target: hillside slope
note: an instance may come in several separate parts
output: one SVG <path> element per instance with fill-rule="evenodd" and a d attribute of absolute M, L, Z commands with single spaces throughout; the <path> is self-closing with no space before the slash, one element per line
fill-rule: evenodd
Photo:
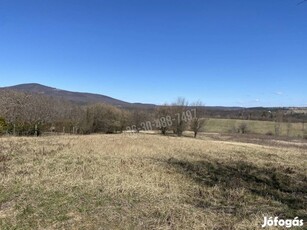
<path fill-rule="evenodd" d="M 47 86 L 35 83 L 30 83 L 28 84 L 22 84 L 8 87 L 4 87 L 0 88 L 0 90 L 6 89 L 11 90 L 19 91 L 28 93 L 32 93 L 44 95 L 53 97 L 58 99 L 62 99 L 68 101 L 81 105 L 86 104 L 101 103 L 105 103 L 113 105 L 119 107 L 155 107 L 151 104 L 131 103 L 123 101 L 107 96 L 98 94 L 75 92 L 54 88 Z"/>

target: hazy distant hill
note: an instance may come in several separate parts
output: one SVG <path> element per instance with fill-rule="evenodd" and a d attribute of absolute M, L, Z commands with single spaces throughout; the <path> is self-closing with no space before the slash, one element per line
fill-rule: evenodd
<path fill-rule="evenodd" d="M 4 89 L 8 89 L 18 91 L 23 91 L 21 92 L 40 94 L 53 97 L 54 98 L 62 99 L 68 101 L 81 105 L 84 104 L 101 103 L 105 103 L 113 105 L 119 107 L 156 107 L 152 104 L 131 103 L 112 98 L 104 95 L 88 93 L 74 92 L 59 89 L 50 87 L 35 83 L 30 83 L 28 84 L 22 84 L 8 87 L 4 87 L 0 88 L 0 90 Z"/>
<path fill-rule="evenodd" d="M 55 88 L 35 83 L 29 83 L 25 84 L 21 84 L 13 86 L 5 87 L 0 87 L 0 90 L 6 89 L 28 93 L 32 93 L 50 96 L 54 98 L 61 99 L 75 103 L 81 105 L 96 103 L 105 103 L 120 107 L 131 108 L 129 107 L 142 108 L 153 108 L 157 106 L 153 104 L 135 103 L 131 103 L 123 101 L 107 96 L 98 94 L 78 92 L 74 92 Z M 232 110 L 236 110 L 243 109 L 240 107 L 234 107 L 212 106 L 206 107 L 207 109 L 212 110 L 226 110 L 224 111 Z"/>
<path fill-rule="evenodd" d="M 77 104 L 82 105 L 97 103 L 105 103 L 113 105 L 118 107 L 129 108 L 154 108 L 158 105 L 151 104 L 137 103 L 131 103 L 120 100 L 107 96 L 99 94 L 76 92 L 69 91 L 55 88 L 35 83 L 29 83 L 27 84 L 21 84 L 13 86 L 7 87 L 0 87 L 0 90 L 7 89 L 29 93 L 33 93 L 38 94 L 49 96 L 57 99 L 61 99 L 72 102 Z M 244 109 L 248 109 L 253 111 L 257 110 L 261 111 L 268 110 L 275 110 L 279 108 L 265 108 L 261 107 L 257 108 L 230 107 L 222 106 L 206 106 L 206 110 L 210 111 L 214 111 L 218 113 L 222 111 L 227 113 L 231 111 L 235 112 Z M 307 108 L 299 108 L 299 110 Z"/>
<path fill-rule="evenodd" d="M 79 105 L 83 105 L 97 103 L 105 103 L 110 104 L 117 107 L 128 108 L 138 108 L 151 109 L 156 107 L 157 105 L 152 104 L 136 103 L 131 103 L 123 101 L 107 96 L 98 94 L 78 92 L 74 92 L 55 88 L 35 83 L 29 83 L 27 84 L 21 84 L 13 86 L 7 87 L 0 87 L 0 90 L 4 89 L 8 89 L 21 92 L 39 94 L 49 96 L 57 99 L 61 99 L 75 103 Z M 206 109 L 212 111 L 234 111 L 242 109 L 241 107 L 234 107 L 212 106 L 206 106 Z"/>
<path fill-rule="evenodd" d="M 50 87 L 35 83 L 31 83 L 29 84 L 23 84 L 7 87 L 0 87 L 0 92 L 6 90 L 10 90 L 18 92 L 43 95 L 57 99 L 65 104 L 65 102 L 70 102 L 76 105 L 85 105 L 97 103 L 106 103 L 118 107 L 128 109 L 138 109 L 145 110 L 150 113 L 153 113 L 155 108 L 159 107 L 159 105 L 138 103 L 131 103 L 119 100 L 108 96 L 97 94 L 77 92 L 73 92 Z M 290 116 L 293 121 L 299 121 L 307 119 L 307 108 L 266 108 L 262 107 L 252 108 L 234 107 L 212 106 L 204 106 L 202 112 L 202 116 L 204 117 L 233 119 L 266 120 L 272 121 L 278 111 L 282 111 L 285 119 Z M 5 100 L 0 95 L 0 102 Z M 7 97 L 14 97 L 12 93 Z"/>

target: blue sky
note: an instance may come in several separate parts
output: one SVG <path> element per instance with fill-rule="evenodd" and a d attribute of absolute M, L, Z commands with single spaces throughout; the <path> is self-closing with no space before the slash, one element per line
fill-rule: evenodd
<path fill-rule="evenodd" d="M 110 0 L 0 0 L 0 87 L 24 83 L 35 82 L 63 89 L 104 94 L 119 99 L 131 102 L 161 103 L 174 101 L 178 96 L 185 97 L 190 101 L 201 100 L 207 105 L 242 106 L 307 106 L 307 2 L 297 6 L 298 0 L 261 0 L 255 1 L 237 0 L 233 1 L 227 0 Z"/>

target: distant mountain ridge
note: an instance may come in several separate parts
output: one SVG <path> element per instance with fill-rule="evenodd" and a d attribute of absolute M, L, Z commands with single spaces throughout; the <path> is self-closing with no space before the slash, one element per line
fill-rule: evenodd
<path fill-rule="evenodd" d="M 21 84 L 13 86 L 5 87 L 1 87 L 0 90 L 9 90 L 22 91 L 20 92 L 39 94 L 49 96 L 57 99 L 61 99 L 75 103 L 81 105 L 91 104 L 98 103 L 104 103 L 119 107 L 155 107 L 155 105 L 153 104 L 131 103 L 120 100 L 107 96 L 99 94 L 87 93 L 79 92 L 75 92 L 59 89 L 43 85 L 36 83 L 29 83 L 25 84 Z"/>
<path fill-rule="evenodd" d="M 4 87 L 0 87 L 0 90 L 12 90 L 27 93 L 31 93 L 44 95 L 58 99 L 68 101 L 80 105 L 85 105 L 97 103 L 104 103 L 112 105 L 117 107 L 128 108 L 143 108 L 152 109 L 157 107 L 160 105 L 141 103 L 132 103 L 120 100 L 105 95 L 83 92 L 76 92 L 65 90 L 59 89 L 52 87 L 36 83 L 26 83 L 24 84 L 20 84 L 12 86 Z M 277 108 L 270 108 L 260 107 L 248 108 L 233 106 L 232 107 L 228 106 L 205 106 L 206 110 L 213 111 L 235 111 L 244 109 L 257 110 L 273 110 Z M 307 108 L 297 107 L 293 107 L 292 110 L 295 108 L 300 109 L 307 109 Z"/>

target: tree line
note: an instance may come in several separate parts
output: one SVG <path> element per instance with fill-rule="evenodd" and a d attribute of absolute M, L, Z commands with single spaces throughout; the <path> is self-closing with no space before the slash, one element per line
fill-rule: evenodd
<path fill-rule="evenodd" d="M 126 131 L 133 126 L 133 131 L 137 132 L 150 129 L 154 130 L 158 130 L 165 135 L 169 132 L 181 136 L 184 131 L 188 129 L 193 131 L 195 137 L 205 123 L 205 119 L 200 118 L 204 112 L 203 105 L 199 102 L 189 104 L 184 98 L 180 98 L 173 103 L 158 106 L 154 109 L 138 108 L 123 108 L 101 103 L 86 105 L 81 105 L 39 94 L 26 93 L 12 90 L 0 90 L 0 134 L 23 135 L 39 135 L 45 132 L 71 133 L 78 134 L 105 133 L 118 133 Z M 196 110 L 192 117 L 190 113 L 185 111 L 193 108 Z M 154 121 L 158 122 L 155 126 Z M 150 127 L 147 126 L 150 122 Z"/>

